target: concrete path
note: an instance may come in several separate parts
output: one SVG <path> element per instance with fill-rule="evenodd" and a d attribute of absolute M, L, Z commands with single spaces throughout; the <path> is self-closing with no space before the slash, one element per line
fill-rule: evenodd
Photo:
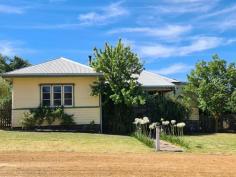
<path fill-rule="evenodd" d="M 168 142 L 161 140 L 160 141 L 160 149 L 161 151 L 174 152 L 183 152 L 184 150 L 180 147 L 174 145 Z"/>

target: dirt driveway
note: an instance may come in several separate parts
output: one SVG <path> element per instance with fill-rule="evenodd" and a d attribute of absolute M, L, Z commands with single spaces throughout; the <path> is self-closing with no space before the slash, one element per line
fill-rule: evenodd
<path fill-rule="evenodd" d="M 203 176 L 208 177 L 218 176 L 223 177 L 236 176 L 236 156 L 216 155 L 203 155 L 180 153 L 153 153 L 137 154 L 133 153 L 121 154 L 101 154 L 81 153 L 47 152 L 43 153 L 15 152 L 0 152 L 0 176 L 23 176 L 32 177 L 41 176 L 45 177 L 50 176 L 50 177 L 55 176 L 57 177 L 62 176 L 122 176 L 145 176 L 185 177 L 183 176 L 190 177 L 194 176 L 199 177 Z"/>

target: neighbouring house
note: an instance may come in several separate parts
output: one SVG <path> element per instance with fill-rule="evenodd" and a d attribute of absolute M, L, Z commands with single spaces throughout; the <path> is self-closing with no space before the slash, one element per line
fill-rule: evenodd
<path fill-rule="evenodd" d="M 40 105 L 45 106 L 58 106 L 63 105 L 66 113 L 74 115 L 74 120 L 77 125 L 81 126 L 90 124 L 93 121 L 99 128 L 102 123 L 102 119 L 101 96 L 91 96 L 91 85 L 98 77 L 102 77 L 102 73 L 97 73 L 90 67 L 62 57 L 57 59 L 40 64 L 28 67 L 3 74 L 4 78 L 11 80 L 13 86 L 12 95 L 12 116 L 11 127 L 21 127 L 21 121 L 25 112 L 29 111 L 30 109 L 39 107 Z M 151 92 L 155 90 L 164 94 L 168 92 L 175 92 L 181 90 L 181 82 L 147 71 L 143 71 L 140 75 L 138 81 L 145 89 Z"/>

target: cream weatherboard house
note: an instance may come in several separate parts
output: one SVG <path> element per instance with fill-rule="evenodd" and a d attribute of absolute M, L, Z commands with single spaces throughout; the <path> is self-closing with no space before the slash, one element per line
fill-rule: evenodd
<path fill-rule="evenodd" d="M 12 93 L 12 119 L 11 123 L 12 127 L 21 127 L 21 121 L 25 112 L 29 111 L 30 109 L 39 107 L 40 105 L 53 107 L 63 105 L 66 113 L 75 115 L 72 117 L 77 125 L 88 125 L 93 120 L 98 126 L 102 125 L 102 113 L 101 100 L 100 96 L 91 96 L 91 85 L 98 77 L 102 77 L 102 73 L 97 73 L 90 67 L 62 57 L 57 59 L 40 64 L 28 67 L 3 74 L 3 77 L 12 81 L 13 88 Z M 157 74 L 145 71 L 140 74 L 138 81 L 145 89 L 152 91 L 156 91 L 169 92 L 178 89 L 177 87 L 179 82 L 175 80 L 161 76 Z"/>

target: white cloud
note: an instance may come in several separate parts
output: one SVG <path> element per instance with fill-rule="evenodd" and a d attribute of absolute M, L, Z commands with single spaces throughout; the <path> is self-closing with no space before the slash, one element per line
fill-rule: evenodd
<path fill-rule="evenodd" d="M 221 9 L 223 10 L 218 10 L 211 13 L 209 13 L 205 15 L 200 16 L 198 19 L 204 19 L 213 17 L 218 16 L 219 16 L 231 13 L 235 13 L 236 9 L 236 5 L 232 5 L 232 6 L 225 8 Z"/>
<path fill-rule="evenodd" d="M 164 68 L 163 68 L 159 70 L 154 71 L 154 72 L 165 75 L 175 74 L 180 73 L 184 73 L 189 72 L 192 68 L 193 70 L 194 66 L 181 63 L 177 63 L 175 64 L 174 64 L 168 67 Z"/>
<path fill-rule="evenodd" d="M 178 37 L 183 34 L 190 31 L 193 28 L 189 25 L 185 26 L 175 25 L 167 25 L 167 26 L 160 28 L 143 27 L 125 28 L 121 28 L 108 31 L 109 34 L 124 33 L 141 33 L 144 35 L 159 37 L 164 38 L 174 38 Z"/>
<path fill-rule="evenodd" d="M 28 53 L 35 53 L 35 50 L 34 50 L 24 47 L 22 42 L 18 41 L 14 41 L 0 40 L 0 52 L 2 55 L 9 56 L 20 55 Z"/>
<path fill-rule="evenodd" d="M 207 1 L 207 4 L 205 0 L 165 0 L 164 2 L 166 3 L 162 4 L 161 4 L 155 7 L 154 8 L 160 13 L 180 13 L 180 14 L 185 13 L 192 13 L 203 12 L 207 12 L 213 8 L 217 5 L 218 0 L 215 0 Z"/>
<path fill-rule="evenodd" d="M 0 13 L 13 14 L 20 14 L 24 13 L 24 9 L 21 7 L 14 6 L 4 5 L 0 4 Z"/>
<path fill-rule="evenodd" d="M 10 42 L 6 41 L 0 41 L 0 52 L 2 55 L 11 56 L 12 56 L 14 52 L 14 48 L 12 46 Z"/>
<path fill-rule="evenodd" d="M 230 40 L 225 40 L 221 38 L 215 37 L 201 37 L 194 39 L 189 45 L 181 46 L 168 46 L 160 44 L 149 45 L 141 46 L 136 46 L 136 50 L 140 53 L 141 56 L 146 57 L 161 57 L 180 56 L 185 56 L 189 54 L 215 48 L 222 45 L 227 45 L 229 41 Z"/>
<path fill-rule="evenodd" d="M 137 50 L 140 55 L 144 57 L 168 57 L 174 55 L 176 51 L 176 48 L 174 47 L 169 47 L 164 45 L 158 44 L 154 45 L 140 46 L 137 46 Z"/>
<path fill-rule="evenodd" d="M 82 25 L 78 23 L 63 23 L 59 24 L 42 24 L 26 26 L 19 26 L 13 27 L 15 26 L 10 26 L 11 28 L 22 29 L 40 29 L 44 30 L 57 29 L 77 29 L 81 27 Z"/>
<path fill-rule="evenodd" d="M 116 2 L 118 3 L 113 3 L 109 5 L 108 6 L 103 8 L 98 12 L 91 12 L 83 14 L 80 14 L 78 18 L 82 25 L 83 24 L 87 25 L 98 24 L 104 24 L 109 22 L 115 18 L 123 16 L 128 14 L 128 12 L 125 8 L 121 6 L 122 2 Z"/>
<path fill-rule="evenodd" d="M 201 38 L 197 39 L 191 44 L 187 46 L 184 46 L 179 48 L 180 50 L 180 55 L 187 55 L 191 53 L 198 52 L 210 49 L 215 48 L 221 45 L 225 42 L 222 38 L 216 37 L 199 37 Z"/>

